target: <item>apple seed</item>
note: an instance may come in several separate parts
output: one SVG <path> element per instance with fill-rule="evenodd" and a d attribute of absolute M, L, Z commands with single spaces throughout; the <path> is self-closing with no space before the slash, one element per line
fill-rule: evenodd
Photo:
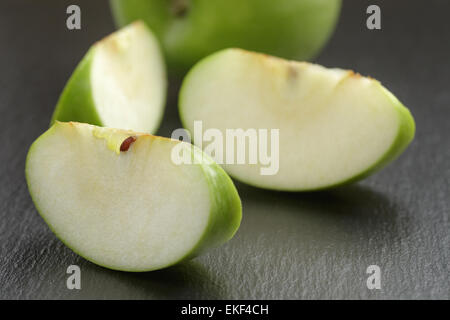
<path fill-rule="evenodd" d="M 131 144 L 135 142 L 137 137 L 131 136 L 129 137 L 123 141 L 120 147 L 120 151 L 126 152 L 130 148 Z"/>

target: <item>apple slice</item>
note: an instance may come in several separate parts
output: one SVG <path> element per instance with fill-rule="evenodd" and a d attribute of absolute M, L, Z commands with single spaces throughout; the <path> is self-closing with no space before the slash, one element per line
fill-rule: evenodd
<path fill-rule="evenodd" d="M 241 164 L 224 160 L 224 169 L 237 179 L 255 186 L 271 189 L 292 191 L 315 190 L 335 186 L 360 179 L 379 169 L 398 156 L 413 139 L 415 130 L 414 121 L 409 111 L 386 89 L 377 81 L 346 70 L 325 68 L 319 65 L 285 60 L 239 49 L 226 49 L 210 56 L 198 63 L 187 75 L 182 86 L 179 103 L 180 116 L 184 125 L 193 135 L 196 144 L 208 147 L 206 143 L 195 138 L 199 133 L 193 133 L 195 121 L 200 119 L 203 132 L 213 128 L 225 137 L 227 129 L 241 129 L 245 132 L 251 129 L 279 129 L 279 143 L 274 142 L 279 150 L 279 168 L 271 174 L 262 174 L 263 162 Z"/>
<path fill-rule="evenodd" d="M 197 148 L 185 142 L 129 131 L 93 126 L 88 124 L 55 122 L 53 126 L 33 143 L 27 156 L 26 175 L 29 190 L 36 207 L 53 232 L 68 246 L 85 258 L 97 264 L 113 269 L 127 271 L 148 271 L 163 268 L 199 254 L 208 248 L 217 246 L 232 238 L 239 226 L 241 218 L 241 203 L 237 192 L 229 176 L 214 162 Z M 190 165 L 186 164 L 176 165 L 172 160 L 172 149 L 179 145 L 194 157 L 203 160 Z"/>
<path fill-rule="evenodd" d="M 88 123 L 101 126 L 121 128 L 143 132 L 154 133 L 158 128 L 163 115 L 165 103 L 167 82 L 164 61 L 157 39 L 143 22 L 138 21 L 110 35 L 93 45 L 79 64 L 69 80 L 59 100 L 52 118 L 52 124 L 55 120 L 64 121 L 75 121 Z"/>

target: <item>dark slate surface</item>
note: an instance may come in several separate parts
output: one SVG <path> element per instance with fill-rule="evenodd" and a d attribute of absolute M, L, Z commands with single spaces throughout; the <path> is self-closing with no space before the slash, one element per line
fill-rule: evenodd
<path fill-rule="evenodd" d="M 69 75 L 91 44 L 114 29 L 106 1 L 38 1 L 7 0 L 0 2 L 0 135 L 1 157 L 0 178 L 0 298 L 12 299 L 99 298 L 157 299 L 162 298 L 262 298 L 266 299 L 293 298 L 449 298 L 449 264 L 450 102 L 450 19 L 450 1 L 345 1 L 339 26 L 334 37 L 317 61 L 327 66 L 350 68 L 379 79 L 409 107 L 416 119 L 417 133 L 415 141 L 400 159 L 379 173 L 357 184 L 327 192 L 307 194 L 269 192 L 237 184 L 243 203 L 244 216 L 241 227 L 235 238 L 226 245 L 192 261 L 161 271 L 139 274 L 111 271 L 97 266 L 82 259 L 56 239 L 36 212 L 27 190 L 24 175 L 25 156 L 30 145 L 47 127 L 53 107 Z M 164 136 L 180 126 L 176 109 L 177 81 L 173 81 L 163 126 L 159 133 Z M 65 9 L 69 3 L 79 3 L 82 9 L 82 31 L 68 31 L 65 27 Z M 365 9 L 369 3 L 379 3 L 382 9 L 382 31 L 368 31 L 365 27 Z M 69 291 L 66 287 L 66 267 L 71 264 L 80 265 L 82 274 L 82 290 Z M 372 264 L 380 265 L 382 272 L 382 290 L 366 289 L 366 267 Z"/>

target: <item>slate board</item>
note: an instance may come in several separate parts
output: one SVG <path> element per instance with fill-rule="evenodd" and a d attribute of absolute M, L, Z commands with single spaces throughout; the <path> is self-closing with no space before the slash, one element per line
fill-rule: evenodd
<path fill-rule="evenodd" d="M 450 102 L 450 2 L 437 0 L 431 1 L 345 1 L 336 34 L 316 61 L 330 67 L 350 68 L 379 79 L 409 107 L 416 119 L 417 131 L 416 139 L 400 159 L 377 174 L 359 183 L 327 192 L 302 194 L 263 191 L 237 183 L 243 202 L 243 219 L 241 227 L 235 238 L 224 246 L 192 261 L 161 271 L 140 274 L 111 271 L 97 266 L 79 257 L 57 240 L 37 213 L 28 193 L 24 177 L 24 164 L 28 146 L 47 128 L 54 105 L 69 76 L 90 45 L 114 29 L 107 1 L 64 1 L 2 0 L 0 4 L 0 136 L 1 156 L 0 177 L 0 299 L 78 299 L 82 298 L 165 299 L 189 298 L 198 299 L 347 299 L 358 298 L 381 299 L 449 299 L 449 264 Z M 179 80 L 172 79 L 166 114 L 159 135 L 167 135 L 180 125 L 176 109 Z M 365 10 L 369 4 L 379 4 L 382 9 L 382 31 L 370 31 L 365 28 Z M 66 7 L 73 3 L 80 4 L 82 11 L 82 31 L 68 31 L 65 27 Z M 366 268 L 372 264 L 380 265 L 382 273 L 382 290 L 368 290 L 366 286 Z M 66 267 L 72 264 L 80 265 L 82 274 L 82 290 L 66 289 Z"/>

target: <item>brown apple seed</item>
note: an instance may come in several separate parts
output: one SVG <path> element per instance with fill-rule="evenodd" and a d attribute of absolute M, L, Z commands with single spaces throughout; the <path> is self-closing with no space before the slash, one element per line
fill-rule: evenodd
<path fill-rule="evenodd" d="M 120 151 L 125 152 L 130 148 L 131 144 L 135 142 L 136 141 L 136 137 L 131 136 L 129 137 L 123 141 L 120 147 Z"/>

